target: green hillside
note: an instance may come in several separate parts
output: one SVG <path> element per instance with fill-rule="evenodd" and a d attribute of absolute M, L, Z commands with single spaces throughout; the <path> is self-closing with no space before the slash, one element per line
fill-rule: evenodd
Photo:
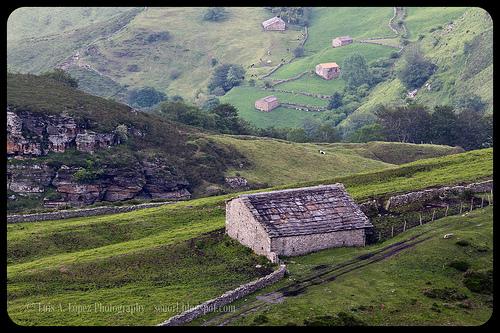
<path fill-rule="evenodd" d="M 430 90 L 423 88 L 416 95 L 415 102 L 429 106 L 449 104 L 453 104 L 457 97 L 470 94 L 476 94 L 487 103 L 487 112 L 493 112 L 493 92 L 492 79 L 493 75 L 492 32 L 492 23 L 490 15 L 481 8 L 446 8 L 409 8 L 406 22 L 411 40 L 422 38 L 419 43 L 424 55 L 438 66 L 437 72 L 429 79 L 431 86 Z M 377 104 L 405 104 L 406 90 L 398 79 L 394 78 L 376 86 L 366 100 L 357 110 L 341 123 L 340 127 L 349 129 L 353 127 L 357 119 L 366 119 L 364 123 L 371 119 L 369 114 Z M 470 45 L 467 52 L 465 46 Z"/>
<path fill-rule="evenodd" d="M 170 304 L 177 302 L 197 304 L 239 284 L 252 279 L 263 272 L 255 268 L 255 264 L 262 261 L 240 246 L 216 234 L 202 235 L 224 227 L 224 200 L 235 194 L 201 199 L 121 214 L 43 222 L 11 224 L 7 226 L 8 254 L 8 313 L 14 322 L 24 325 L 73 325 L 77 324 L 96 325 L 154 325 L 181 311 L 157 312 L 151 304 Z M 343 182 L 351 195 L 358 201 L 400 191 L 414 190 L 437 185 L 454 184 L 492 178 L 492 148 L 453 155 L 417 161 L 388 170 L 313 182 L 310 184 Z M 45 304 L 66 307 L 68 303 L 90 305 L 97 303 L 116 305 L 150 304 L 148 308 L 131 316 L 125 314 L 61 312 L 39 312 L 36 304 L 28 308 L 26 304 L 41 302 Z M 359 250 L 339 249 L 345 253 L 355 253 Z M 478 234 L 472 241 L 482 236 Z"/>
<path fill-rule="evenodd" d="M 306 107 L 326 106 L 327 100 L 311 96 L 304 96 L 299 92 L 325 95 L 329 96 L 344 89 L 345 83 L 342 78 L 326 81 L 309 72 L 298 79 L 278 84 L 272 88 L 286 92 L 264 89 L 264 83 L 289 78 L 313 69 L 317 63 L 334 61 L 341 65 L 345 58 L 354 53 L 361 53 L 369 63 L 388 60 L 403 44 L 420 45 L 424 55 L 438 66 L 438 70 L 430 79 L 431 89 L 420 89 L 414 101 L 432 107 L 439 104 L 453 104 L 458 97 L 469 94 L 477 94 L 486 102 L 488 111 L 492 112 L 492 23 L 490 15 L 480 8 L 450 7 L 404 7 L 403 16 L 396 19 L 407 32 L 406 36 L 397 35 L 388 25 L 394 14 L 393 7 L 312 7 L 303 57 L 293 59 L 293 50 L 303 42 L 304 28 L 290 25 L 285 32 L 264 32 L 259 24 L 273 14 L 264 8 L 250 7 L 227 7 L 227 18 L 219 22 L 203 21 L 202 17 L 207 8 L 170 8 L 148 7 L 98 10 L 81 8 L 38 11 L 32 8 L 22 8 L 12 13 L 8 25 L 8 67 L 13 71 L 38 73 L 49 69 L 79 52 L 80 60 L 66 69 L 79 79 L 81 89 L 90 93 L 125 101 L 130 89 L 146 86 L 152 86 L 170 95 L 180 95 L 190 102 L 201 104 L 208 98 L 207 85 L 215 64 L 230 63 L 241 64 L 246 70 L 245 81 L 220 98 L 224 102 L 236 105 L 242 117 L 259 127 L 301 127 L 304 119 L 319 118 L 326 112 L 307 112 L 281 107 L 270 113 L 262 113 L 254 109 L 254 99 L 272 94 L 277 95 L 281 102 L 299 104 Z M 374 120 L 372 110 L 379 104 L 405 104 L 406 90 L 394 73 L 373 88 L 355 109 L 342 116 L 339 127 L 344 135 Z M 339 48 L 331 48 L 331 38 L 347 34 L 354 38 L 353 44 Z M 282 62 L 286 63 L 268 77 L 261 78 Z M 381 45 L 365 43 L 370 38 L 376 38 Z M 399 58 L 391 70 L 399 69 L 403 60 Z M 336 117 L 335 111 L 328 111 Z"/>
<path fill-rule="evenodd" d="M 290 273 L 290 277 L 233 304 L 237 310 L 230 314 L 223 314 L 216 318 L 210 314 L 194 321 L 189 325 L 217 325 L 225 320 L 225 325 L 246 326 L 273 326 L 277 325 L 304 326 L 349 326 L 354 325 L 387 326 L 416 325 L 474 326 L 484 324 L 492 316 L 493 298 L 491 291 L 479 292 L 468 290 L 464 273 L 447 265 L 453 262 L 470 263 L 470 271 L 486 274 L 491 271 L 493 261 L 493 209 L 489 206 L 466 215 L 443 218 L 422 226 L 417 227 L 380 244 L 358 249 L 347 248 L 326 250 L 299 257 L 289 258 L 286 263 Z M 282 290 L 302 281 L 307 285 L 308 279 L 313 279 L 311 285 L 298 295 L 290 295 L 277 304 L 267 303 L 254 297 Z M 457 245 L 458 240 L 466 241 L 469 245 L 464 247 Z M 443 239 L 443 234 L 453 234 L 453 239 Z M 383 251 L 379 258 L 375 255 L 378 251 Z M 401 244 L 408 247 L 399 251 Z M 322 273 L 321 278 L 313 278 Z M 490 275 L 489 284 L 493 283 Z"/>
<path fill-rule="evenodd" d="M 331 178 L 380 169 L 392 168 L 397 165 L 420 159 L 458 153 L 463 149 L 445 146 L 374 142 L 363 144 L 335 144 L 291 143 L 283 140 L 232 136 L 211 136 L 214 141 L 231 146 L 252 161 L 252 165 L 247 169 L 229 168 L 226 174 L 232 176 L 239 174 L 251 182 L 264 183 L 270 185 L 277 185 Z M 327 154 L 320 154 L 319 150 L 323 151 Z"/>

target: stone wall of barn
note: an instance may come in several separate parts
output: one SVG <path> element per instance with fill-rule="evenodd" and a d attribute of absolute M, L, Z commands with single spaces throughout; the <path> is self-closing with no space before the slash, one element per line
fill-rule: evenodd
<path fill-rule="evenodd" d="M 275 238 L 271 239 L 271 250 L 280 256 L 292 256 L 301 255 L 320 250 L 335 247 L 340 247 L 365 246 L 365 229 L 357 229 L 355 230 L 348 230 L 325 233 L 284 237 Z"/>
<path fill-rule="evenodd" d="M 242 244 L 252 249 L 255 253 L 265 256 L 273 262 L 276 262 L 277 259 L 275 254 L 271 252 L 271 242 L 267 233 L 257 220 L 256 221 L 252 214 L 240 198 L 229 201 L 226 205 L 226 232 L 228 236 L 239 241 Z"/>

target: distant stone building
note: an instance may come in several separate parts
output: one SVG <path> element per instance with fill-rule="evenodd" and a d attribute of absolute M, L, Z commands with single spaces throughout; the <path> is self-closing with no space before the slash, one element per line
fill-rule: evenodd
<path fill-rule="evenodd" d="M 354 41 L 353 40 L 350 36 L 341 36 L 332 40 L 332 47 L 338 47 L 350 44 Z"/>
<path fill-rule="evenodd" d="M 255 102 L 255 108 L 261 111 L 268 112 L 269 112 L 279 106 L 280 104 L 277 98 L 277 97 L 271 95 L 260 99 L 256 101 Z"/>
<path fill-rule="evenodd" d="M 274 17 L 263 22 L 262 21 L 262 26 L 264 30 L 271 31 L 283 31 L 286 29 L 286 25 L 284 21 L 280 18 L 276 16 Z"/>
<path fill-rule="evenodd" d="M 315 70 L 316 74 L 317 74 L 327 80 L 334 79 L 332 78 L 337 78 L 340 74 L 340 67 L 334 62 L 330 62 L 332 63 L 323 63 L 316 65 Z"/>
<path fill-rule="evenodd" d="M 343 185 L 337 184 L 242 195 L 227 201 L 226 206 L 226 233 L 244 245 L 251 248 L 255 253 L 265 256 L 274 262 L 278 262 L 278 256 L 296 256 L 327 248 L 349 246 L 364 246 L 366 237 L 365 233 L 367 228 L 373 227 L 366 216 L 347 193 Z"/>

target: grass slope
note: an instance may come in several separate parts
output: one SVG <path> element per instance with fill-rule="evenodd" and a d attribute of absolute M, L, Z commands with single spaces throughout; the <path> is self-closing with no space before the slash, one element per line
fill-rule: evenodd
<path fill-rule="evenodd" d="M 415 97 L 415 102 L 432 107 L 436 105 L 453 104 L 455 98 L 466 93 L 478 94 L 487 104 L 487 112 L 493 112 L 493 83 L 492 23 L 491 16 L 481 8 L 438 7 L 420 8 L 409 7 L 408 16 L 405 20 L 410 34 L 410 40 L 415 41 L 420 34 L 423 38 L 419 43 L 424 55 L 438 66 L 438 70 L 428 81 L 432 83 L 431 90 L 420 89 Z M 369 123 L 373 117 L 371 111 L 378 104 L 403 104 L 407 92 L 399 79 L 395 78 L 381 83 L 375 87 L 362 105 L 339 124 L 341 128 L 351 128 L 357 123 Z M 471 51 L 468 55 L 464 53 L 464 47 L 466 43 L 471 43 Z M 402 59 L 397 61 L 396 67 L 401 66 Z M 449 22 L 453 22 L 452 26 L 448 27 Z"/>
<path fill-rule="evenodd" d="M 375 142 L 364 144 L 333 144 L 293 143 L 281 140 L 250 137 L 241 137 L 224 135 L 210 137 L 215 141 L 223 144 L 232 146 L 253 162 L 249 169 L 229 169 L 226 174 L 231 176 L 238 173 L 252 182 L 263 183 L 270 185 L 276 185 L 330 178 L 392 167 L 396 164 L 400 164 L 423 158 L 433 157 L 460 152 L 462 149 L 443 146 Z M 318 150 L 324 150 L 326 154 L 319 154 Z"/>
<path fill-rule="evenodd" d="M 242 248 L 229 242 L 226 248 L 224 240 L 211 241 L 212 237 L 206 239 L 202 234 L 224 227 L 224 200 L 235 194 L 193 200 L 155 208 L 113 215 L 46 222 L 11 224 L 7 226 L 8 274 L 8 314 L 16 322 L 24 325 L 101 324 L 156 324 L 182 310 L 164 313 L 155 311 L 151 304 L 199 303 L 258 275 L 253 265 L 261 261 Z M 343 182 L 351 195 L 358 201 L 375 195 L 379 196 L 400 191 L 414 190 L 437 185 L 454 184 L 492 177 L 492 148 L 453 155 L 417 161 L 387 170 L 311 182 L 307 184 Z M 39 311 L 38 305 L 28 305 L 36 302 L 66 308 L 68 303 L 94 306 L 95 302 L 107 305 L 122 305 L 145 304 L 150 308 L 132 315 L 115 311 L 84 313 L 54 311 L 50 312 Z M 201 236 L 199 249 L 184 242 Z"/>
<path fill-rule="evenodd" d="M 297 296 L 287 297 L 282 303 L 269 305 L 251 312 L 230 323 L 230 325 L 303 325 L 307 320 L 314 321 L 323 316 L 334 316 L 342 311 L 368 325 L 480 325 L 486 322 L 492 314 L 492 295 L 476 293 L 466 288 L 463 283 L 463 273 L 447 265 L 453 261 L 464 260 L 471 264 L 470 269 L 476 271 L 492 270 L 493 224 L 493 209 L 489 207 L 460 216 L 447 217 L 428 224 L 411 229 L 407 232 L 385 242 L 363 248 L 348 248 L 330 249 L 299 257 L 289 258 L 287 266 L 290 273 L 289 278 L 258 292 L 258 296 L 270 292 L 319 271 L 317 267 L 330 267 L 362 255 L 425 233 L 425 238 L 430 238 L 393 256 L 339 276 L 332 281 L 325 280 L 321 283 L 308 287 L 305 292 Z M 452 288 L 466 297 L 466 301 L 461 300 L 432 298 L 424 295 L 424 290 Z M 456 244 L 456 240 L 467 240 L 471 245 L 463 247 Z M 233 303 L 236 309 L 244 308 L 247 304 L 243 301 Z M 455 235 L 450 239 L 443 239 L 443 235 L 449 233 Z M 246 303 L 254 301 L 256 296 L 249 296 Z M 204 319 L 199 319 L 191 324 L 202 324 Z"/>

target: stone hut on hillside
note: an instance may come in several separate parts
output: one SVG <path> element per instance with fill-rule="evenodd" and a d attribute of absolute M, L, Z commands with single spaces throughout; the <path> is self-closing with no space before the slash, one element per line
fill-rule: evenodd
<path fill-rule="evenodd" d="M 374 227 L 369 220 L 345 190 L 343 184 L 338 184 L 241 195 L 226 202 L 226 233 L 232 238 L 237 240 L 242 244 L 250 248 L 257 254 L 266 256 L 273 262 L 278 262 L 278 256 L 292 256 L 301 255 L 327 248 L 350 246 L 364 246 L 366 238 L 366 229 Z"/>
<path fill-rule="evenodd" d="M 277 98 L 277 97 L 271 95 L 260 99 L 256 101 L 255 102 L 255 108 L 261 111 L 268 112 L 278 107 L 280 104 Z"/>
<path fill-rule="evenodd" d="M 346 45 L 353 43 L 353 39 L 349 36 L 339 36 L 341 37 L 334 38 L 332 41 L 332 47 L 334 47 L 334 48 Z"/>
<path fill-rule="evenodd" d="M 330 80 L 336 78 L 340 75 L 340 67 L 334 62 L 330 62 L 332 63 L 323 63 L 316 65 L 315 70 L 316 74 L 322 77 L 327 80 Z"/>
<path fill-rule="evenodd" d="M 264 30 L 269 31 L 283 31 L 287 28 L 286 27 L 285 21 L 284 21 L 280 18 L 276 16 L 274 17 L 263 22 L 262 21 L 262 26 Z"/>

